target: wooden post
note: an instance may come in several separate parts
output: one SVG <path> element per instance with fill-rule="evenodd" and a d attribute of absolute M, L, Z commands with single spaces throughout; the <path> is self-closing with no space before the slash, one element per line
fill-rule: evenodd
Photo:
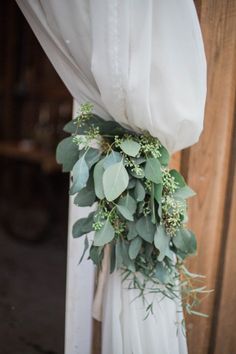
<path fill-rule="evenodd" d="M 200 310 L 210 315 L 209 319 L 191 317 L 188 322 L 189 354 L 202 354 L 213 353 L 213 348 L 210 341 L 213 325 L 213 313 L 219 309 L 214 309 L 215 297 L 217 290 L 217 279 L 219 272 L 219 261 L 222 254 L 221 246 L 223 241 L 224 210 L 226 198 L 227 177 L 229 172 L 230 151 L 234 112 L 235 90 L 235 71 L 236 67 L 235 52 L 236 28 L 236 2 L 232 0 L 207 0 L 203 1 L 197 0 L 197 5 L 200 15 L 200 21 L 206 50 L 208 65 L 208 93 L 204 132 L 198 144 L 182 154 L 185 174 L 187 173 L 188 182 L 193 189 L 197 191 L 198 196 L 190 202 L 190 228 L 194 230 L 198 238 L 198 256 L 191 261 L 191 270 L 206 275 L 208 288 L 215 289 L 215 294 L 211 294 L 203 303 Z M 216 353 L 234 353 L 223 348 Z"/>
<path fill-rule="evenodd" d="M 84 248 L 84 238 L 73 239 L 71 230 L 74 222 L 79 218 L 86 217 L 91 210 L 91 208 L 77 208 L 70 199 L 69 218 L 68 247 L 67 274 L 66 301 L 65 350 L 65 354 L 91 354 L 92 338 L 92 306 L 94 287 L 94 267 L 91 261 L 85 257 L 82 263 L 79 265 L 79 261 Z M 74 101 L 74 113 L 76 113 L 78 107 Z"/>

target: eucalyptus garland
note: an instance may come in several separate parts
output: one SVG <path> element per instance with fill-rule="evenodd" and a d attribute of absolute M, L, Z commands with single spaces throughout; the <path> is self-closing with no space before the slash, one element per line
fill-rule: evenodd
<path fill-rule="evenodd" d="M 110 245 L 110 272 L 121 269 L 125 279 L 130 279 L 129 287 L 139 289 L 142 296 L 149 291 L 160 293 L 174 300 L 180 299 L 188 313 L 204 315 L 193 310 L 193 307 L 199 303 L 198 294 L 207 292 L 204 286 L 193 287 L 193 281 L 202 277 L 189 272 L 184 264 L 186 257 L 195 254 L 197 245 L 195 235 L 186 227 L 187 219 L 187 199 L 195 195 L 194 191 L 187 185 L 182 175 L 177 170 L 168 168 L 170 157 L 168 152 L 158 139 L 145 132 L 139 134 L 125 128 L 113 121 L 106 121 L 92 113 L 93 106 L 88 103 L 82 105 L 78 116 L 64 127 L 65 132 L 72 134 L 60 142 L 57 148 L 57 160 L 63 167 L 63 172 L 71 172 L 72 180 L 69 195 L 75 195 L 74 204 L 81 207 L 95 206 L 94 210 L 85 218 L 79 219 L 73 226 L 73 238 L 85 236 L 85 246 L 82 258 L 89 248 L 89 257 L 99 269 L 101 269 L 105 245 Z M 94 237 L 92 243 L 88 241 L 87 233 L 94 232 Z M 148 304 L 147 310 L 152 310 L 152 304 Z"/>

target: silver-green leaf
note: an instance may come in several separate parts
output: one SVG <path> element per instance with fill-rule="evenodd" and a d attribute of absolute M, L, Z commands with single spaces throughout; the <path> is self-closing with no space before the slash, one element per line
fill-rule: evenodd
<path fill-rule="evenodd" d="M 104 169 L 105 169 L 112 165 L 121 161 L 122 159 L 122 155 L 120 153 L 113 150 L 112 150 L 109 155 L 108 155 L 104 158 L 104 162 L 103 165 Z"/>
<path fill-rule="evenodd" d="M 116 163 L 112 165 L 106 169 L 103 175 L 103 187 L 105 196 L 108 201 L 112 201 L 114 200 L 122 194 L 126 189 L 128 185 L 129 181 L 129 177 L 127 172 L 123 164 L 123 161 L 118 162 L 120 163 Z"/>
<path fill-rule="evenodd" d="M 136 185 L 134 190 L 134 194 L 137 201 L 139 202 L 144 200 L 145 196 L 146 193 L 144 188 L 141 182 L 137 180 Z"/>
<path fill-rule="evenodd" d="M 67 172 L 71 171 L 74 165 L 79 158 L 79 150 L 77 145 L 73 142 L 73 138 L 71 137 L 67 137 L 60 142 L 57 147 L 56 154 L 56 159 L 58 163 L 63 165 L 63 172 Z"/>
<path fill-rule="evenodd" d="M 127 209 L 128 209 L 132 216 L 135 212 L 137 207 L 137 203 L 134 198 L 131 197 L 129 193 L 126 193 L 128 194 L 124 197 L 121 197 L 119 200 L 118 206 L 119 205 L 123 206 Z"/>
<path fill-rule="evenodd" d="M 133 216 L 129 210 L 129 208 L 128 210 L 125 206 L 117 204 L 119 205 L 115 206 L 117 207 L 117 209 L 123 217 L 127 220 L 132 221 L 134 220 Z"/>
<path fill-rule="evenodd" d="M 195 253 L 197 248 L 197 244 L 195 236 L 191 231 L 183 228 L 184 229 L 179 229 L 174 237 L 172 238 L 173 242 L 177 249 L 178 249 L 185 254 L 193 254 Z"/>
<path fill-rule="evenodd" d="M 85 159 L 85 153 L 76 163 L 73 168 L 72 172 L 73 178 L 73 183 L 70 189 L 70 194 L 72 195 L 78 192 L 86 186 L 87 181 L 89 177 L 89 169 Z"/>
<path fill-rule="evenodd" d="M 170 240 L 170 236 L 167 234 L 166 233 L 164 228 L 162 225 L 158 225 L 155 234 L 154 239 L 154 243 L 155 247 L 159 250 L 158 261 L 162 261 L 164 258 L 166 256 L 172 259 L 172 253 L 169 247 Z"/>
<path fill-rule="evenodd" d="M 144 216 L 139 219 L 136 224 L 136 229 L 140 237 L 141 237 L 146 241 L 150 243 L 152 243 L 154 239 L 154 236 L 156 228 L 154 224 L 152 223 L 150 215 L 146 215 L 148 216 Z"/>
<path fill-rule="evenodd" d="M 144 173 L 145 171 L 145 177 L 149 180 L 157 184 L 160 183 L 161 183 L 162 178 L 161 165 L 158 159 L 154 158 L 148 158 L 146 163 Z"/>
<path fill-rule="evenodd" d="M 100 199 L 102 199 L 106 196 L 104 194 L 103 183 L 103 175 L 105 170 L 103 166 L 104 160 L 105 159 L 102 159 L 95 165 L 94 170 L 94 182 L 95 192 L 96 196 Z"/>
<path fill-rule="evenodd" d="M 95 233 L 94 238 L 94 245 L 97 246 L 103 246 L 106 244 L 107 244 L 112 241 L 115 235 L 115 232 L 113 227 L 108 219 L 107 219 L 101 229 Z"/>
<path fill-rule="evenodd" d="M 129 256 L 132 260 L 136 258 L 141 248 L 142 244 L 142 239 L 138 236 L 139 237 L 134 238 L 131 242 L 129 246 Z"/>
<path fill-rule="evenodd" d="M 94 212 L 91 212 L 88 216 L 88 217 L 77 220 L 73 226 L 72 230 L 72 234 L 74 238 L 76 238 L 88 233 L 92 231 L 93 229 L 92 225 L 93 225 Z"/>
<path fill-rule="evenodd" d="M 121 150 L 126 154 L 132 157 L 133 157 L 137 156 L 140 150 L 141 146 L 141 145 L 133 140 L 129 139 L 123 140 L 120 146 Z"/>

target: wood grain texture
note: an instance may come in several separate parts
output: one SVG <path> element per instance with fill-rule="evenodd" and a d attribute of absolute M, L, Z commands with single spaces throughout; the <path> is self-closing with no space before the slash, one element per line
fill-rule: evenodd
<path fill-rule="evenodd" d="M 217 290 L 218 298 L 215 304 L 215 312 L 214 321 L 215 327 L 212 332 L 211 339 L 212 353 L 217 354 L 223 354 L 225 353 L 236 354 L 236 337 L 234 333 L 236 326 L 236 285 L 235 287 L 236 279 L 236 216 L 236 138 L 236 118 L 235 120 L 234 139 L 231 157 L 231 170 L 228 177 L 228 186 L 227 201 L 225 211 L 225 226 L 222 235 L 222 240 L 221 244 L 222 256 L 220 257 L 221 267 L 219 270 L 219 275 L 223 275 L 219 278 Z"/>
<path fill-rule="evenodd" d="M 206 0 L 200 3 L 200 21 L 203 34 L 208 64 L 208 96 L 207 100 L 204 132 L 198 144 L 182 154 L 183 160 L 188 162 L 188 166 L 184 166 L 185 174 L 191 187 L 199 194 L 191 200 L 189 213 L 190 225 L 198 237 L 198 256 L 190 261 L 192 271 L 207 275 L 207 284 L 209 288 L 216 288 L 217 273 L 219 262 L 221 240 L 224 221 L 224 209 L 226 197 L 227 176 L 229 171 L 230 149 L 232 137 L 232 133 L 235 92 L 235 71 L 236 67 L 235 58 L 236 14 L 236 2 L 231 0 Z M 210 341 L 214 304 L 214 293 L 202 303 L 200 310 L 209 314 L 211 318 L 205 319 L 198 317 L 191 317 L 188 321 L 189 354 L 205 354 L 211 352 Z"/>

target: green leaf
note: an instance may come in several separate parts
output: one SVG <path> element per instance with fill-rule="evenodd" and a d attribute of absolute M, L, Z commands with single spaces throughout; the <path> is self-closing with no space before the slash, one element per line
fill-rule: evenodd
<path fill-rule="evenodd" d="M 197 244 L 195 236 L 191 231 L 183 228 L 181 229 L 179 229 L 176 234 L 172 239 L 173 243 L 177 249 L 178 249 L 186 255 L 195 253 L 197 248 Z"/>
<path fill-rule="evenodd" d="M 104 160 L 105 159 L 102 159 L 95 165 L 94 170 L 94 175 L 93 173 L 94 179 L 95 192 L 96 196 L 100 199 L 102 199 L 106 196 L 104 194 L 103 183 L 103 175 L 105 170 L 103 166 Z"/>
<path fill-rule="evenodd" d="M 158 280 L 163 284 L 168 284 L 170 282 L 171 278 L 167 268 L 165 268 L 162 262 L 158 262 L 157 267 L 156 265 L 156 270 L 155 275 Z"/>
<path fill-rule="evenodd" d="M 152 243 L 154 239 L 154 236 L 156 228 L 154 224 L 151 222 L 151 218 L 150 215 L 146 215 L 148 216 L 144 216 L 139 219 L 136 224 L 136 229 L 138 233 L 139 237 L 140 236 L 146 241 L 150 243 Z"/>
<path fill-rule="evenodd" d="M 85 159 L 85 153 L 76 163 L 73 168 L 72 172 L 73 178 L 73 183 L 70 189 L 70 194 L 72 195 L 78 192 L 86 186 L 87 181 L 89 177 L 89 169 Z"/>
<path fill-rule="evenodd" d="M 129 183 L 127 187 L 127 189 L 133 189 L 135 187 L 136 183 L 136 182 L 135 178 L 133 178 L 131 177 L 129 181 Z"/>
<path fill-rule="evenodd" d="M 88 248 L 89 248 L 89 243 L 87 235 L 84 240 L 84 248 L 83 252 L 79 261 L 79 265 L 81 263 L 85 255 Z"/>
<path fill-rule="evenodd" d="M 77 220 L 73 226 L 72 230 L 72 234 L 74 238 L 76 238 L 93 231 L 93 227 L 92 226 L 93 224 L 94 212 L 91 212 L 88 216 L 88 217 Z"/>
<path fill-rule="evenodd" d="M 161 202 L 162 194 L 163 186 L 160 182 L 158 185 L 157 183 L 154 187 L 154 197 L 156 201 L 160 204 L 161 204 Z"/>
<path fill-rule="evenodd" d="M 116 261 L 116 268 L 118 269 L 122 266 L 123 262 L 122 251 L 122 244 L 119 238 L 116 243 L 115 249 Z"/>
<path fill-rule="evenodd" d="M 195 196 L 196 194 L 189 186 L 185 185 L 185 186 L 179 189 L 175 192 L 173 196 L 175 197 L 173 198 L 180 198 L 185 199 Z"/>
<path fill-rule="evenodd" d="M 129 243 L 127 242 L 128 241 L 122 240 L 120 245 L 120 249 L 122 260 L 124 262 L 122 262 L 125 267 L 132 272 L 136 271 L 135 270 L 135 268 L 134 261 L 130 259 L 129 254 Z"/>
<path fill-rule="evenodd" d="M 77 123 L 76 119 L 74 120 L 72 120 L 67 123 L 63 128 L 64 131 L 68 133 L 73 134 L 76 132 L 77 127 Z"/>
<path fill-rule="evenodd" d="M 186 186 L 186 183 L 183 176 L 177 171 L 177 170 L 174 169 L 170 170 L 170 173 L 173 178 L 174 176 L 175 181 L 178 183 L 178 187 L 181 188 Z"/>
<path fill-rule="evenodd" d="M 131 161 L 134 162 L 134 163 L 139 165 L 145 162 L 146 162 L 146 158 L 144 157 L 139 157 L 135 158 L 132 158 Z"/>
<path fill-rule="evenodd" d="M 137 230 L 136 229 L 135 222 L 129 222 L 127 223 L 128 229 L 129 230 L 127 235 L 127 239 L 130 240 L 134 239 L 138 234 Z"/>
<path fill-rule="evenodd" d="M 136 157 L 139 152 L 141 147 L 140 144 L 130 139 L 123 140 L 120 146 L 121 150 L 126 154 L 132 157 Z"/>
<path fill-rule="evenodd" d="M 92 148 L 90 147 L 87 151 L 85 157 L 85 159 L 89 168 L 89 169 L 99 160 L 101 153 L 101 151 L 97 149 Z"/>
<path fill-rule="evenodd" d="M 157 184 L 160 183 L 161 183 L 162 178 L 161 167 L 159 160 L 155 158 L 148 158 L 146 163 L 144 173 L 145 171 L 145 177 L 149 180 Z"/>
<path fill-rule="evenodd" d="M 134 190 L 134 194 L 137 201 L 139 202 L 144 200 L 145 196 L 146 193 L 144 188 L 141 182 L 137 180 L 136 183 L 136 185 Z"/>
<path fill-rule="evenodd" d="M 136 202 L 129 194 L 128 192 L 125 197 L 121 197 L 119 200 L 119 201 L 118 205 L 120 206 L 124 206 L 125 208 L 129 210 L 129 211 L 132 216 L 135 212 L 137 207 L 137 203 Z"/>
<path fill-rule="evenodd" d="M 151 220 L 153 224 L 156 224 L 156 207 L 154 197 L 154 186 L 155 186 L 152 182 L 151 189 L 151 196 L 150 200 L 151 214 Z"/>
<path fill-rule="evenodd" d="M 162 145 L 159 149 L 159 150 L 161 154 L 160 158 L 159 156 L 159 160 L 161 164 L 161 165 L 166 166 L 167 166 L 169 162 L 170 156 L 166 148 Z"/>
<path fill-rule="evenodd" d="M 116 207 L 117 209 L 123 217 L 127 220 L 132 221 L 134 220 L 133 216 L 128 209 L 124 206 L 118 204 Z"/>
<path fill-rule="evenodd" d="M 90 248 L 89 253 L 89 258 L 93 261 L 94 265 L 95 263 L 98 267 L 101 263 L 103 258 L 103 247 L 95 247 L 93 244 Z"/>
<path fill-rule="evenodd" d="M 116 243 L 112 242 L 114 243 L 111 243 L 110 248 L 110 273 L 113 273 L 115 271 L 116 265 Z"/>
<path fill-rule="evenodd" d="M 108 201 L 112 201 L 114 200 L 121 195 L 121 193 L 125 191 L 128 185 L 129 181 L 129 177 L 127 172 L 123 164 L 123 161 L 118 162 L 120 163 L 116 163 L 112 165 L 106 169 L 103 175 L 103 184 L 104 192 L 105 196 Z"/>
<path fill-rule="evenodd" d="M 154 248 L 153 244 L 147 243 L 145 245 L 145 255 L 146 259 L 149 259 L 151 256 Z"/>
<path fill-rule="evenodd" d="M 131 241 L 129 248 L 129 256 L 131 260 L 132 258 L 132 260 L 136 258 L 141 248 L 142 244 L 142 240 L 139 236 L 135 238 Z"/>
<path fill-rule="evenodd" d="M 97 246 L 103 246 L 106 244 L 107 244 L 112 241 L 115 235 L 115 232 L 113 227 L 108 219 L 107 219 L 104 224 L 100 230 L 95 232 L 94 239 L 94 245 Z"/>
<path fill-rule="evenodd" d="M 154 243 L 155 247 L 159 250 L 158 261 L 163 261 L 163 260 L 165 257 L 166 256 L 172 259 L 172 253 L 170 250 L 169 246 L 170 240 L 170 236 L 167 234 L 166 233 L 164 228 L 162 225 L 158 225 L 157 228 L 154 238 Z"/>
<path fill-rule="evenodd" d="M 104 158 L 104 162 L 103 165 L 104 169 L 105 169 L 112 165 L 121 161 L 122 159 L 122 155 L 120 153 L 113 150 L 112 149 L 111 153 Z"/>
<path fill-rule="evenodd" d="M 63 165 L 63 172 L 67 172 L 71 171 L 74 165 L 78 159 L 79 157 L 79 150 L 77 146 L 73 141 L 73 137 L 67 137 L 60 142 L 57 147 L 56 154 L 56 159 L 58 163 Z"/>
<path fill-rule="evenodd" d="M 74 200 L 74 204 L 78 206 L 84 207 L 93 205 L 96 199 L 96 197 L 94 187 L 94 182 L 92 174 L 89 177 L 86 187 L 85 187 L 79 191 Z"/>

